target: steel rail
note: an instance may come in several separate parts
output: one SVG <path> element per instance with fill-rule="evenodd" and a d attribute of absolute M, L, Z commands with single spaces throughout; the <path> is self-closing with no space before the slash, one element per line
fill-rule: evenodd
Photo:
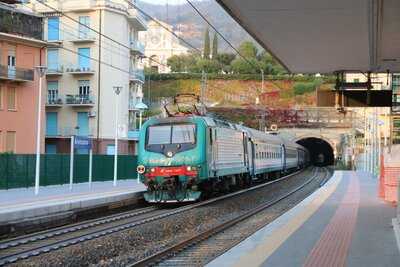
<path fill-rule="evenodd" d="M 7 264 L 14 263 L 20 260 L 25 259 L 45 253 L 63 248 L 107 235 L 125 230 L 174 215 L 199 207 L 204 206 L 237 196 L 246 193 L 274 184 L 278 183 L 302 172 L 303 171 L 298 171 L 277 179 L 225 195 L 197 203 L 192 204 L 177 208 L 170 211 L 162 212 L 159 214 L 130 222 L 121 224 L 116 226 L 112 226 L 99 230 L 72 237 L 68 237 L 64 239 L 40 246 L 29 248 L 17 253 L 4 254 L 4 250 L 10 249 L 15 247 L 29 245 L 29 243 L 44 241 L 47 239 L 69 234 L 78 231 L 87 230 L 91 227 L 95 227 L 97 226 L 115 222 L 112 218 L 119 215 L 113 215 L 106 219 L 97 219 L 92 222 L 90 227 L 85 227 L 85 222 L 80 226 L 75 225 L 63 227 L 58 233 L 56 229 L 21 237 L 16 240 L 12 240 L 0 243 L 0 266 Z M 147 212 L 137 212 L 141 214 L 132 215 L 131 217 L 139 216 Z M 316 172 L 315 169 L 313 169 L 314 176 Z M 109 220 L 106 222 L 102 223 L 103 220 Z M 125 219 L 124 217 L 119 220 Z"/>
<path fill-rule="evenodd" d="M 188 248 L 197 244 L 227 229 L 272 206 L 295 193 L 302 189 L 313 181 L 320 175 L 318 171 L 312 175 L 312 177 L 302 184 L 289 192 L 271 201 L 268 201 L 228 221 L 222 223 L 211 229 L 203 231 L 199 234 L 161 251 L 146 258 L 126 266 L 133 267 L 152 266 L 157 264 L 183 251 Z"/>

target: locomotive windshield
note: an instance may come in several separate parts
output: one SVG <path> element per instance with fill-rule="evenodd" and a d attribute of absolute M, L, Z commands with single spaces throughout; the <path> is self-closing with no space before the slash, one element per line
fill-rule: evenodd
<path fill-rule="evenodd" d="M 175 144 L 195 143 L 195 124 L 173 124 L 171 125 L 162 125 L 150 126 L 148 129 L 148 134 L 147 145 Z"/>

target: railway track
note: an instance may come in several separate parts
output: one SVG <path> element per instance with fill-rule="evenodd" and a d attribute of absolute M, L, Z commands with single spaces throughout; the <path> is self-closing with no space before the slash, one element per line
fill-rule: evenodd
<path fill-rule="evenodd" d="M 0 242 L 0 266 L 26 259 L 73 245 L 104 236 L 129 229 L 173 215 L 177 214 L 199 207 L 207 205 L 261 188 L 273 184 L 280 182 L 301 172 L 296 172 L 279 179 L 261 184 L 245 189 L 198 203 L 188 205 L 172 209 L 159 209 L 155 207 L 149 207 L 113 215 L 76 224 L 52 229 L 37 233 L 31 234 Z"/>
<path fill-rule="evenodd" d="M 320 177 L 320 173 L 313 173 L 312 177 L 299 186 L 288 192 L 270 201 L 268 201 L 228 221 L 225 221 L 213 228 L 200 233 L 197 235 L 192 237 L 162 251 L 152 255 L 142 260 L 129 265 L 130 267 L 137 266 L 202 266 L 206 255 L 212 255 L 214 259 L 216 256 L 217 258 L 216 251 L 223 251 L 223 252 L 237 244 L 247 237 L 249 234 L 245 235 L 237 232 L 231 232 L 228 234 L 219 236 L 219 234 L 247 219 L 271 207 L 299 191 L 311 183 L 318 177 Z M 322 172 L 323 176 L 325 176 L 323 180 L 327 179 L 329 171 L 323 167 Z M 266 225 L 264 223 L 263 225 L 253 228 L 250 234 L 256 232 L 259 229 Z M 231 245 L 227 249 L 227 244 Z"/>

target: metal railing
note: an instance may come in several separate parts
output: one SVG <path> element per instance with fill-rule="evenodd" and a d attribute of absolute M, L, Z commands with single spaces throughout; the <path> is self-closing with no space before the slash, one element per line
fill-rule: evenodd
<path fill-rule="evenodd" d="M 94 100 L 92 96 L 87 94 L 83 94 L 85 95 L 66 95 L 66 104 L 69 105 L 94 105 Z"/>
<path fill-rule="evenodd" d="M 92 73 L 95 71 L 89 67 L 79 67 L 79 66 L 75 68 L 72 67 L 66 68 L 66 72 L 73 73 Z"/>
<path fill-rule="evenodd" d="M 130 46 L 133 51 L 136 51 L 142 54 L 146 53 L 145 52 L 145 48 L 144 43 L 143 45 L 140 41 L 136 40 L 131 40 L 130 45 Z"/>
<path fill-rule="evenodd" d="M 45 104 L 50 105 L 62 105 L 63 103 L 62 98 L 60 96 L 56 95 L 48 95 L 47 98 L 47 103 Z"/>
<path fill-rule="evenodd" d="M 4 65 L 0 65 L 0 78 L 19 81 L 17 80 L 26 81 L 33 81 L 34 79 L 34 70 L 32 69 L 27 69 L 18 67 L 14 67 L 10 68 L 9 66 Z"/>
<path fill-rule="evenodd" d="M 62 74 L 64 70 L 64 67 L 60 65 L 56 64 L 58 65 L 52 66 L 48 66 L 48 68 L 46 74 Z"/>
<path fill-rule="evenodd" d="M 144 71 L 143 69 L 134 69 L 136 70 L 131 70 L 130 73 L 130 79 L 133 80 L 138 80 L 142 82 L 146 81 L 145 80 L 145 76 Z"/>

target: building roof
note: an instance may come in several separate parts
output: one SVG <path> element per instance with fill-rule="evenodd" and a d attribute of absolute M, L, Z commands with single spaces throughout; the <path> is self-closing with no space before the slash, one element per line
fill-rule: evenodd
<path fill-rule="evenodd" d="M 380 72 L 391 71 L 400 71 L 400 9 L 400 1 L 333 0 L 285 0 L 281 1 L 271 0 L 216 0 L 220 5 L 235 19 L 267 50 L 272 54 L 290 71 L 294 73 L 330 73 L 341 70 L 354 70 Z"/>
<path fill-rule="evenodd" d="M 35 13 L 28 9 L 25 9 L 19 6 L 15 5 L 14 4 L 14 3 L 7 4 L 7 2 L 6 0 L 4 4 L 2 1 L 3 0 L 0 0 L 0 9 L 4 9 L 13 12 L 23 14 L 36 17 L 42 17 L 42 15 Z M 7 1 L 9 2 L 14 2 L 18 3 L 22 1 Z"/>

